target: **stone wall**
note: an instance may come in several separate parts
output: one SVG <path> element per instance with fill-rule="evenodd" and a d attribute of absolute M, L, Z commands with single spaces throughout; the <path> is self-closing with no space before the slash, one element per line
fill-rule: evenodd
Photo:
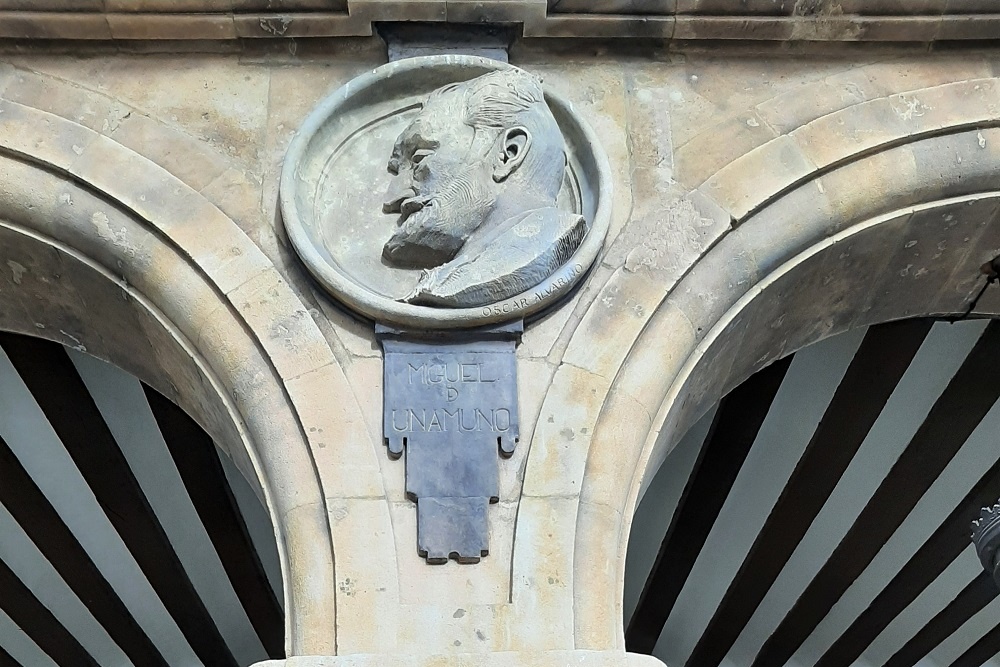
<path fill-rule="evenodd" d="M 518 34 L 526 37 L 565 38 L 650 38 L 672 40 L 727 40 L 883 42 L 923 42 L 995 39 L 1000 18 L 993 0 L 715 0 L 86 0 L 0 0 L 0 39 L 121 40 L 219 40 L 370 36 L 375 23 L 404 21 L 507 24 L 518 25 Z"/>
<path fill-rule="evenodd" d="M 288 142 L 307 113 L 325 94 L 385 61 L 384 46 L 374 40 L 319 47 L 287 41 L 230 54 L 7 53 L 0 64 L 0 327 L 81 345 L 159 387 L 199 419 L 265 497 L 276 524 L 285 576 L 289 655 L 356 656 L 344 660 L 290 659 L 289 665 L 386 665 L 384 654 L 410 655 L 398 664 L 484 664 L 476 654 L 497 653 L 490 664 L 624 664 L 621 588 L 630 516 L 645 482 L 685 429 L 724 392 L 772 359 L 846 328 L 912 315 L 959 312 L 981 283 L 978 266 L 1000 253 L 995 161 L 1000 150 L 1000 61 L 994 51 L 947 53 L 882 49 L 820 53 L 808 49 L 636 50 L 612 45 L 527 43 L 513 47 L 510 62 L 535 72 L 571 102 L 600 137 L 614 173 L 614 212 L 605 253 L 572 300 L 528 326 L 518 352 L 522 446 L 501 465 L 501 501 L 490 510 L 492 553 L 479 564 L 428 566 L 415 552 L 415 506 L 404 496 L 404 465 L 385 456 L 381 428 L 381 358 L 371 323 L 352 318 L 323 295 L 293 255 L 277 214 L 278 175 Z M 983 316 L 1000 309 L 995 296 L 981 302 Z M 420 656 L 456 655 L 431 663 Z"/>

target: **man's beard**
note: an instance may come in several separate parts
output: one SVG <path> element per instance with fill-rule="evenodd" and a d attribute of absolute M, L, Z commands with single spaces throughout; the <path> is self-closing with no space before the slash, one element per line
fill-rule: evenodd
<path fill-rule="evenodd" d="M 413 197 L 410 206 L 423 202 L 418 210 L 401 214 L 402 222 L 384 247 L 383 255 L 394 264 L 414 268 L 429 268 L 441 265 L 453 259 L 459 252 L 470 234 L 483 224 L 492 207 L 494 196 L 482 182 L 483 170 L 482 165 L 474 165 L 453 177 L 435 192 L 424 199 Z"/>

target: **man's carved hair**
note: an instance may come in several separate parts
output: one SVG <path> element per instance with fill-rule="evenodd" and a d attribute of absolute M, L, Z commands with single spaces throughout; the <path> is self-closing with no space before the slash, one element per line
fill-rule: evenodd
<path fill-rule="evenodd" d="M 565 146 L 561 132 L 545 100 L 541 82 L 536 76 L 517 68 L 508 68 L 483 75 L 465 82 L 445 86 L 431 93 L 424 110 L 432 112 L 440 105 L 443 113 L 460 113 L 463 122 L 475 130 L 474 149 L 487 150 L 505 129 L 523 125 L 531 134 L 532 144 L 522 166 L 526 181 L 542 189 L 553 197 L 557 195 L 562 184 L 566 161 Z"/>

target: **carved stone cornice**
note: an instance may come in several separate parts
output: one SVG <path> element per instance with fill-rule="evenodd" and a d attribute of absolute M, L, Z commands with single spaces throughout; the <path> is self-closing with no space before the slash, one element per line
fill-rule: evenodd
<path fill-rule="evenodd" d="M 93 40 L 232 40 L 248 38 L 285 38 L 371 36 L 373 22 L 425 21 L 429 22 L 521 24 L 524 37 L 616 38 L 639 37 L 673 40 L 812 41 L 833 42 L 922 42 L 996 39 L 1000 32 L 1000 14 L 993 0 L 866 0 L 816 0 L 807 3 L 790 0 L 750 0 L 736 4 L 728 0 L 147 0 L 0 0 L 0 39 Z"/>

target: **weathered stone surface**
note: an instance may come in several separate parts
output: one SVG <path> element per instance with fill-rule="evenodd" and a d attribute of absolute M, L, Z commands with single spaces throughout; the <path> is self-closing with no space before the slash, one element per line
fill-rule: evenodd
<path fill-rule="evenodd" d="M 681 14 L 696 14 L 700 13 L 717 15 L 750 13 L 758 15 L 782 15 L 791 13 L 791 8 L 784 7 L 783 3 L 772 0 L 747 0 L 739 4 L 742 6 L 735 6 L 725 0 L 677 0 L 676 11 Z"/>
<path fill-rule="evenodd" d="M 55 39 L 74 40 L 78 39 L 101 40 L 111 39 L 113 35 L 108 16 L 98 12 L 81 14 L 66 12 L 52 13 L 33 11 L 14 11 L 5 13 L 0 22 L 0 38 L 51 40 Z"/>
<path fill-rule="evenodd" d="M 0 160 L 0 327 L 42 335 L 98 354 L 140 375 L 197 415 L 273 509 L 286 568 L 290 654 L 341 656 L 292 659 L 288 664 L 375 665 L 585 664 L 622 666 L 620 582 L 626 527 L 640 485 L 683 431 L 734 383 L 770 360 L 839 330 L 911 314 L 954 313 L 983 285 L 978 266 L 1000 253 L 995 196 L 999 144 L 997 62 L 992 52 L 824 51 L 800 45 L 783 52 L 738 48 L 672 51 L 528 40 L 511 51 L 511 61 L 537 73 L 589 123 L 608 155 L 614 188 L 610 244 L 567 302 L 528 325 L 517 357 L 522 443 L 498 471 L 498 502 L 487 513 L 490 556 L 474 568 L 429 566 L 417 554 L 417 512 L 407 497 L 402 466 L 387 459 L 381 440 L 382 358 L 371 326 L 328 300 L 292 255 L 276 209 L 278 172 L 293 133 L 320 98 L 385 59 L 375 48 L 276 40 L 238 55 L 10 54 L 0 66 L 0 144 L 6 157 Z M 899 1 L 854 8 L 866 17 L 834 16 L 805 29 L 806 15 L 775 21 L 767 30 L 832 39 L 900 38 Z M 661 31 L 673 20 L 562 15 L 550 30 Z M 741 19 L 717 3 L 680 3 L 684 11 L 707 11 L 685 29 L 693 36 L 726 36 Z M 273 21 L 293 5 L 236 2 L 232 22 L 274 38 L 251 10 Z M 288 35 L 347 25 L 340 5 L 316 12 L 313 23 L 264 22 Z M 1000 291 L 993 287 L 975 313 L 996 314 Z M 450 10 L 439 1 L 412 8 L 413 16 Z M 367 2 L 365 12 L 396 11 L 399 4 Z M 929 4 L 924 26 L 935 24 L 938 6 Z M 452 15 L 475 16 L 469 1 Z"/>
<path fill-rule="evenodd" d="M 581 650 L 577 651 L 523 652 L 502 652 L 491 654 L 472 653 L 423 656 L 401 656 L 392 667 L 506 667 L 510 665 L 521 667 L 561 667 L 567 665 L 583 667 L 662 667 L 662 663 L 653 657 L 619 652 Z M 260 663 L 254 667 L 373 667 L 386 664 L 382 655 L 357 655 L 334 658 L 306 657 Z"/>
<path fill-rule="evenodd" d="M 934 39 L 938 41 L 947 41 L 985 39 L 992 39 L 1000 27 L 1000 17 L 992 16 L 976 18 L 969 16 L 952 16 L 943 17 L 934 35 Z"/>
<path fill-rule="evenodd" d="M 564 361 L 610 381 L 614 377 L 625 353 L 621 347 L 604 345 L 600 342 L 613 331 L 632 336 L 640 331 L 651 313 L 664 297 L 664 286 L 647 274 L 632 273 L 622 267 L 612 275 L 591 307 L 581 320 L 572 340 L 564 355 Z"/>
<path fill-rule="evenodd" d="M 617 509 L 604 504 L 597 504 L 584 500 L 579 505 L 578 521 L 595 527 L 611 539 L 582 542 L 578 539 L 575 546 L 575 552 L 584 557 L 574 561 L 574 580 L 595 582 L 583 588 L 578 596 L 578 603 L 587 604 L 592 613 L 574 615 L 574 630 L 578 648 L 586 650 L 604 650 L 609 644 L 605 628 L 617 626 L 622 615 L 622 610 L 615 594 L 607 586 L 611 581 L 617 582 L 623 574 L 621 567 L 625 545 L 624 534 L 620 532 L 623 527 L 623 518 Z M 616 639 L 611 645 L 620 650 L 624 649 Z"/>
<path fill-rule="evenodd" d="M 391 508 L 383 497 L 330 499 L 325 503 L 336 560 L 337 626 L 332 633 L 330 627 L 316 629 L 337 639 L 337 650 L 324 655 L 379 652 L 390 653 L 397 651 L 396 628 L 404 621 L 400 602 L 399 577 L 394 536 L 396 529 L 391 518 Z"/>
<path fill-rule="evenodd" d="M 694 39 L 925 42 L 990 38 L 995 16 L 987 0 L 915 0 L 904 5 L 900 0 L 864 1 L 827 0 L 811 3 L 752 0 L 736 4 L 722 0 L 606 0 L 598 3 L 575 0 L 339 0 L 191 0 L 142 2 L 127 0 L 83 4 L 54 0 L 29 3 L 24 0 L 9 0 L 3 3 L 5 36 L 22 39 L 161 40 L 234 40 L 238 38 L 273 38 L 371 36 L 373 23 L 417 21 L 451 23 L 499 23 L 522 24 L 525 37 L 548 37 Z M 73 31 L 69 28 L 72 18 L 85 18 L 85 29 Z"/>
<path fill-rule="evenodd" d="M 879 95 L 863 72 L 852 71 L 831 77 L 815 85 L 809 86 L 808 91 L 794 90 L 777 96 L 758 105 L 756 109 L 762 120 L 777 132 L 785 134 L 809 122 L 844 108 L 857 105 Z"/>
<path fill-rule="evenodd" d="M 563 308 L 554 309 L 537 320 L 530 320 L 519 349 L 519 355 L 523 358 L 545 358 L 551 363 L 558 363 L 566 344 L 586 310 L 596 297 L 608 277 L 612 273 L 612 269 L 602 263 L 593 267 L 589 273 L 586 282 L 579 289 L 572 303 Z"/>
<path fill-rule="evenodd" d="M 718 126 L 712 127 L 677 148 L 674 159 L 674 175 L 677 181 L 690 188 L 695 188 L 737 158 L 774 139 L 777 134 L 758 115 L 756 111 L 749 111 L 739 117 Z"/>
<path fill-rule="evenodd" d="M 737 165 L 724 167 L 698 188 L 702 194 L 716 202 L 734 218 L 741 220 L 753 211 L 760 203 L 759 193 L 763 191 L 777 194 L 791 189 L 796 185 L 804 181 L 817 170 L 816 166 L 792 138 L 780 137 L 746 154 Z"/>
<path fill-rule="evenodd" d="M 532 26 L 526 26 L 524 35 L 534 37 L 572 37 L 580 35 L 586 35 L 597 38 L 643 38 L 659 40 L 668 39 L 675 33 L 676 18 L 669 16 L 637 16 L 577 15 L 566 14 L 549 16 L 543 23 Z"/>
<path fill-rule="evenodd" d="M 599 378 L 579 368 L 566 364 L 557 369 L 542 406 L 531 444 L 531 466 L 524 479 L 523 494 L 527 496 L 570 496 L 579 494 L 591 435 L 603 402 L 603 395 L 599 388 L 603 384 Z"/>
<path fill-rule="evenodd" d="M 523 497 L 520 502 L 518 522 L 518 538 L 514 544 L 511 590 L 512 612 L 519 621 L 518 646 L 523 651 L 568 650 L 573 648 L 573 614 L 557 613 L 555 609 L 568 608 L 573 598 L 573 558 L 571 554 L 579 501 L 573 497 L 554 497 Z"/>
<path fill-rule="evenodd" d="M 99 11 L 105 7 L 104 0 L 82 0 L 78 3 L 74 0 L 4 0 L 0 5 L 0 9 L 13 10 L 56 11 L 64 10 L 85 11 Z"/>
<path fill-rule="evenodd" d="M 494 2 L 484 2 L 480 0 L 447 0 L 446 21 L 453 23 L 512 23 L 536 21 L 544 20 L 545 10 L 545 0 L 501 0 Z"/>
<path fill-rule="evenodd" d="M 200 144 L 202 152 L 216 152 L 237 166 L 259 176 L 261 171 L 259 165 L 266 122 L 269 72 L 253 63 L 242 63 L 235 59 L 200 56 L 161 55 L 153 58 L 136 57 L 84 60 L 73 69 L 64 59 L 50 57 L 28 66 L 64 80 L 73 76 L 75 86 L 91 90 L 131 107 L 171 128 L 187 134 Z M 108 127 L 102 126 L 99 131 L 108 132 L 125 120 L 119 117 L 108 117 Z M 155 151 L 158 147 L 146 146 L 140 153 L 148 149 Z"/>
<path fill-rule="evenodd" d="M 1000 314 L 1000 300 L 996 282 L 990 285 L 976 303 L 970 313 L 969 308 L 987 280 L 983 272 L 983 265 L 1000 255 L 1000 236 L 997 231 L 1000 221 L 995 216 L 981 235 L 977 244 L 972 247 L 962 262 L 957 265 L 948 284 L 944 286 L 936 296 L 932 308 L 936 313 L 954 313 L 960 316 L 966 313 L 993 316 Z M 976 274 L 975 267 L 979 263 L 979 275 Z"/>
<path fill-rule="evenodd" d="M 317 465 L 324 471 L 337 471 L 336 476 L 330 478 L 326 486 L 327 496 L 339 498 L 379 498 L 385 496 L 385 490 L 377 459 L 381 452 L 376 450 L 376 441 L 358 442 L 361 447 L 367 445 L 365 455 L 359 455 L 359 448 L 342 447 L 338 441 L 341 434 L 347 432 L 362 433 L 365 429 L 361 422 L 361 417 L 354 408 L 358 404 L 339 364 L 333 363 L 304 374 L 287 383 L 289 396 L 298 411 L 312 417 L 306 434 L 312 445 Z"/>
<path fill-rule="evenodd" d="M 219 178 L 226 170 L 230 163 L 224 155 L 214 151 L 204 151 L 204 144 L 191 136 L 143 114 L 126 108 L 113 108 L 106 117 L 100 119 L 100 125 L 95 128 L 111 137 L 116 141 L 149 158 L 196 190 L 200 190 Z"/>
<path fill-rule="evenodd" d="M 658 308 L 647 326 L 654 328 L 660 333 L 653 344 L 644 347 L 631 354 L 622 368 L 620 387 L 623 392 L 640 403 L 650 418 L 654 419 L 662 406 L 661 399 L 666 393 L 670 384 L 687 358 L 685 353 L 694 347 L 696 338 L 692 323 L 672 304 L 665 304 Z"/>
<path fill-rule="evenodd" d="M 907 224 L 907 231 L 897 242 L 892 255 L 869 293 L 864 308 L 864 322 L 881 322 L 896 316 L 917 316 L 923 313 L 941 287 L 951 281 L 953 273 L 962 265 L 964 257 L 971 251 L 988 255 L 990 245 L 997 245 L 996 239 L 982 239 L 998 212 L 998 200 L 990 197 L 977 200 L 966 201 L 925 211 L 915 211 Z M 977 261 L 965 269 L 971 274 Z"/>
<path fill-rule="evenodd" d="M 234 11 L 243 12 L 264 10 L 277 12 L 303 10 L 308 11 L 336 10 L 338 11 L 346 9 L 346 0 L 230 0 Z M 161 0 L 165 4 L 169 3 L 172 7 L 172 0 Z M 190 0 L 195 3 L 201 0 Z M 224 3 L 228 0 L 220 0 Z"/>
<path fill-rule="evenodd" d="M 180 12 L 184 13 L 205 12 L 226 12 L 234 9 L 234 0 L 105 0 L 104 10 L 111 12 Z"/>

